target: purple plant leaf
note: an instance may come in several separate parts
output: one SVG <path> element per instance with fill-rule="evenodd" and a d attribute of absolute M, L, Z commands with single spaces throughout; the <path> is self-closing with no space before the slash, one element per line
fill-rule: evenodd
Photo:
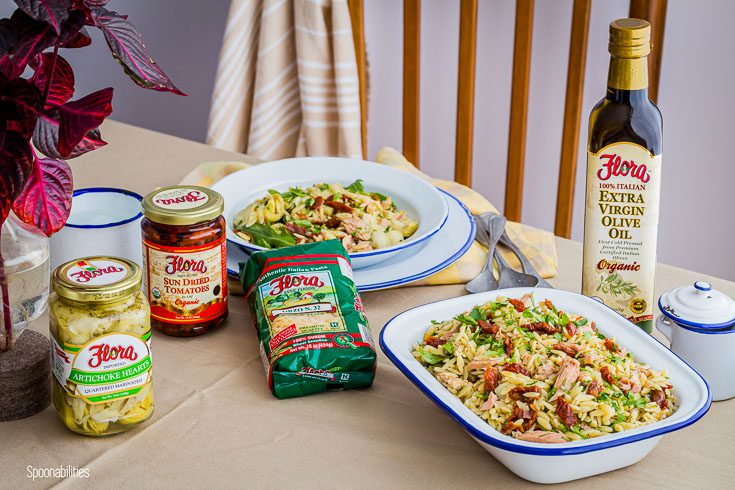
<path fill-rule="evenodd" d="M 57 159 L 39 159 L 34 156 L 31 173 L 25 186 L 13 204 L 13 211 L 21 220 L 36 227 L 49 237 L 63 227 L 70 213 L 72 199 L 73 185 L 71 168 L 65 161 Z"/>
<path fill-rule="evenodd" d="M 77 38 L 84 27 L 86 17 L 85 12 L 78 10 L 70 11 L 68 19 L 63 23 L 61 32 L 55 44 L 56 44 L 60 47 L 69 47 L 68 43 L 76 44 L 81 43 L 81 45 L 72 47 L 82 47 L 91 44 L 91 39 L 85 29 L 87 40 Z"/>
<path fill-rule="evenodd" d="M 74 89 L 75 79 L 73 70 L 69 63 L 61 56 L 57 55 L 54 63 L 54 54 L 46 52 L 39 55 L 34 59 L 31 65 L 35 72 L 31 80 L 42 94 L 50 77 L 51 81 L 46 100 L 46 108 L 56 105 L 62 105 L 69 101 L 74 95 Z"/>
<path fill-rule="evenodd" d="M 43 21 L 49 24 L 57 34 L 61 34 L 62 24 L 68 17 L 71 4 L 71 0 L 14 0 L 19 8 L 31 17 L 37 20 Z"/>
<path fill-rule="evenodd" d="M 65 48 L 73 49 L 74 48 L 80 48 L 85 47 L 91 44 L 92 40 L 90 35 L 86 28 L 83 25 L 80 30 L 76 34 L 65 41 L 60 42 L 59 46 Z"/>
<path fill-rule="evenodd" d="M 109 4 L 109 0 L 84 0 L 83 2 L 86 6 L 91 8 L 98 7 L 104 7 L 108 2 Z"/>
<path fill-rule="evenodd" d="M 14 200 L 19 196 L 25 185 L 31 172 L 33 156 L 27 140 L 17 132 L 0 129 L 0 174 L 2 178 L 0 182 L 0 222 L 4 221 L 8 216 Z"/>
<path fill-rule="evenodd" d="M 56 34 L 50 25 L 42 21 L 35 20 L 20 10 L 16 10 L 10 18 L 17 30 L 17 42 L 9 52 L 13 62 L 18 68 L 24 68 L 34 56 L 54 44 L 57 38 Z"/>
<path fill-rule="evenodd" d="M 37 117 L 41 112 L 41 95 L 39 91 L 29 80 L 18 78 L 8 81 L 4 76 L 0 76 L 0 121 L 5 128 L 15 131 L 29 139 L 34 129 Z"/>
<path fill-rule="evenodd" d="M 6 19 L 0 19 L 0 57 L 4 56 L 17 41 L 17 28 L 10 19 L 4 18 Z"/>
<path fill-rule="evenodd" d="M 125 72 L 135 83 L 144 88 L 170 92 L 180 95 L 186 95 L 178 89 L 148 53 L 141 35 L 131 22 L 114 12 L 98 7 L 91 10 L 96 26 L 102 31 L 113 56 L 122 66 Z"/>
<path fill-rule="evenodd" d="M 8 55 L 0 57 L 0 75 L 4 75 L 6 78 L 11 79 L 19 78 L 23 73 L 25 67 L 19 67 L 14 64 Z"/>
<path fill-rule="evenodd" d="M 33 143 L 37 150 L 49 157 L 54 158 L 62 158 L 57 148 L 58 144 L 59 130 L 59 121 L 47 115 L 44 115 L 38 118 L 35 130 L 33 136 Z M 102 140 L 99 128 L 96 128 L 89 131 L 82 139 L 66 158 L 71 159 L 77 157 L 106 145 L 107 143 Z"/>
<path fill-rule="evenodd" d="M 111 101 L 113 94 L 113 89 L 109 87 L 88 95 L 82 98 L 57 107 L 60 116 L 59 135 L 57 149 L 64 158 L 68 157 L 88 132 L 98 127 L 112 111 Z"/>

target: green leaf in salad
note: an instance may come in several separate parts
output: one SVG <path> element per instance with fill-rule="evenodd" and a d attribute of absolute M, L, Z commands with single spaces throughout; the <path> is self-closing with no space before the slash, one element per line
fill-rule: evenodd
<path fill-rule="evenodd" d="M 378 192 L 371 192 L 370 195 L 373 199 L 376 199 L 380 201 L 386 201 L 388 198 L 388 196 Z"/>
<path fill-rule="evenodd" d="M 477 326 L 478 324 L 476 320 L 470 316 L 466 314 L 463 313 L 456 316 L 455 319 L 456 320 L 463 324 L 468 325 Z"/>
<path fill-rule="evenodd" d="M 244 226 L 238 229 L 238 231 L 243 232 L 251 236 L 252 242 L 256 245 L 268 248 L 277 248 L 291 246 L 296 244 L 296 241 L 294 237 L 286 232 L 280 233 L 268 225 L 256 223 L 250 226 Z"/>
<path fill-rule="evenodd" d="M 485 316 L 482 311 L 478 306 L 475 306 L 471 311 L 469 316 L 475 320 L 476 321 L 478 321 L 484 318 Z"/>
<path fill-rule="evenodd" d="M 268 191 L 267 192 L 272 195 L 279 195 L 280 193 L 279 191 L 272 189 L 268 189 Z"/>
<path fill-rule="evenodd" d="M 438 364 L 446 359 L 443 357 L 427 351 L 420 347 L 419 349 L 420 354 L 424 361 L 431 365 Z"/>
<path fill-rule="evenodd" d="M 585 318 L 581 318 L 575 322 L 575 325 L 578 326 L 583 326 L 587 324 L 588 322 L 589 321 Z"/>
<path fill-rule="evenodd" d="M 364 193 L 365 191 L 362 179 L 358 179 L 348 186 L 345 189 L 351 192 L 356 193 Z"/>
<path fill-rule="evenodd" d="M 453 342 L 448 342 L 444 344 L 443 343 L 442 348 L 446 351 L 451 355 L 454 353 L 454 347 L 452 343 Z"/>

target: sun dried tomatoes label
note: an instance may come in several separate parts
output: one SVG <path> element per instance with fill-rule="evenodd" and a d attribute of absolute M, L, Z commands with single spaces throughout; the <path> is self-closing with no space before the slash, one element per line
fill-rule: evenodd
<path fill-rule="evenodd" d="M 205 245 L 182 247 L 163 246 L 146 240 L 143 241 L 144 251 L 145 288 L 151 308 L 151 317 L 159 320 L 177 323 L 197 323 L 217 319 L 227 308 L 226 246 L 225 237 Z"/>

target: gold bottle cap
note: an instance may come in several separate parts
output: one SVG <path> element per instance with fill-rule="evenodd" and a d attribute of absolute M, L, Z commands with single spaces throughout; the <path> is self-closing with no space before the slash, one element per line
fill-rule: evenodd
<path fill-rule="evenodd" d="M 612 56 L 622 58 L 640 58 L 648 55 L 651 49 L 650 40 L 651 27 L 648 21 L 632 18 L 615 19 L 610 25 L 609 52 Z"/>
<path fill-rule="evenodd" d="M 182 226 L 212 220 L 221 215 L 224 209 L 224 200 L 220 194 L 208 188 L 193 186 L 171 186 L 158 189 L 147 195 L 142 202 L 144 214 L 151 221 L 167 225 Z"/>
<path fill-rule="evenodd" d="M 54 290 L 60 297 L 80 302 L 91 303 L 106 303 L 118 301 L 130 296 L 140 290 L 142 282 L 142 273 L 140 267 L 130 260 L 115 257 L 101 256 L 91 256 L 70 261 L 61 265 L 55 269 L 52 275 L 52 285 Z"/>

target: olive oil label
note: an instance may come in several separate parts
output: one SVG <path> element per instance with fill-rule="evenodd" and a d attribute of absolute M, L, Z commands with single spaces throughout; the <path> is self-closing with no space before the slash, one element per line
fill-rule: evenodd
<path fill-rule="evenodd" d="M 588 152 L 583 274 L 582 293 L 597 298 L 636 324 L 648 325 L 653 318 L 654 298 L 654 282 L 659 211 L 661 168 L 661 155 L 651 155 L 646 148 L 627 142 L 608 145 L 596 153 Z"/>
<path fill-rule="evenodd" d="M 226 302 L 227 295 L 226 242 L 224 236 L 222 239 L 200 246 L 178 247 L 164 246 L 143 240 L 144 285 L 151 308 L 151 317 L 160 320 L 179 323 L 197 323 L 218 318 L 227 307 Z"/>
<path fill-rule="evenodd" d="M 62 343 L 52 336 L 51 365 L 52 371 L 61 386 L 70 396 L 82 398 L 88 403 L 95 404 L 134 396 L 145 386 L 151 382 L 151 370 L 150 331 L 141 336 L 125 333 L 116 333 L 99 336 L 82 346 L 75 346 Z"/>

